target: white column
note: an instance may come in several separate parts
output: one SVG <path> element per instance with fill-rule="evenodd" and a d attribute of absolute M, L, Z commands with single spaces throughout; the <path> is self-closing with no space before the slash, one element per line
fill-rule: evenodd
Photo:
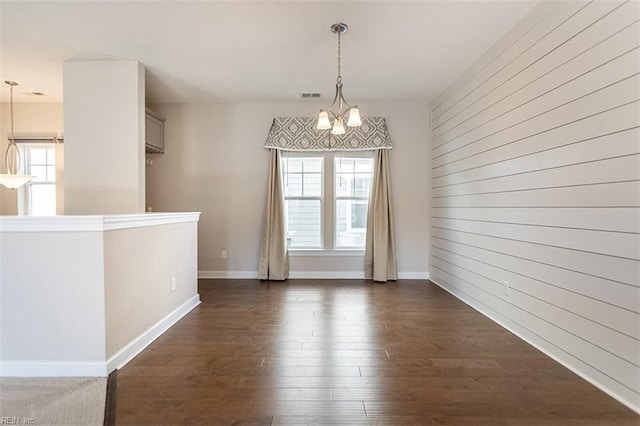
<path fill-rule="evenodd" d="M 145 154 L 144 150 L 145 94 L 144 66 L 137 61 L 127 60 L 103 61 L 67 61 L 64 65 L 64 134 L 65 142 L 64 159 L 65 175 L 64 184 L 65 214 L 114 214 L 144 212 L 145 206 Z"/>

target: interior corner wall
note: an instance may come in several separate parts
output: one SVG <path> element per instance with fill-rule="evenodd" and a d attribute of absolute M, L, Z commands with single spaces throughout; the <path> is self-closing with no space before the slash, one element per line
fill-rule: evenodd
<path fill-rule="evenodd" d="M 640 412 L 640 246 L 640 108 L 639 3 L 614 1 L 542 2 L 432 104 L 432 197 L 430 277 L 433 281 L 531 343 L 635 410 Z"/>
<path fill-rule="evenodd" d="M 166 321 L 167 316 L 172 314 L 191 299 L 198 298 L 196 258 L 197 222 L 192 222 L 107 231 L 104 235 L 104 256 L 106 351 L 106 359 L 111 359 L 151 330 Z M 175 278 L 175 288 L 171 288 L 171 278 Z"/>
<path fill-rule="evenodd" d="M 16 136 L 50 136 L 54 135 L 61 136 L 63 132 L 63 104 L 58 102 L 14 102 L 14 130 Z M 10 134 L 10 103 L 0 103 L 0 159 L 0 172 L 5 173 L 4 156 Z M 17 200 L 17 191 L 8 189 L 0 184 L 0 215 L 14 215 L 18 213 Z"/>
<path fill-rule="evenodd" d="M 187 104 L 160 104 L 150 106 L 165 119 L 165 154 L 152 155 L 153 164 L 147 167 L 147 205 L 155 211 L 200 211 L 198 267 L 205 277 L 256 278 L 268 172 L 268 152 L 263 147 L 273 119 L 278 116 L 315 116 L 324 103 L 299 102 L 295 103 Z M 427 103 L 411 102 L 386 102 L 382 103 L 361 103 L 362 115 L 385 116 L 394 147 L 390 155 L 399 272 L 401 277 L 428 277 L 428 195 L 423 191 L 428 182 L 429 167 L 424 162 L 429 150 L 429 109 Z M 292 276 L 307 277 L 331 276 L 354 277 L 363 272 L 363 256 L 342 257 L 314 256 L 291 257 Z M 228 259 L 221 259 L 221 250 L 227 250 Z"/>
<path fill-rule="evenodd" d="M 64 63 L 63 77 L 64 81 L 65 177 L 64 186 L 66 214 L 118 214 L 143 212 L 145 208 L 144 155 L 145 90 L 144 67 L 139 62 L 131 60 L 104 60 L 100 61 L 68 61 Z"/>

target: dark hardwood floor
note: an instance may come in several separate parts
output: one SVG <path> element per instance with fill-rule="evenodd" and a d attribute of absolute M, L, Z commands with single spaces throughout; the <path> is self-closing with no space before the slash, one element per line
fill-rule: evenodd
<path fill-rule="evenodd" d="M 640 424 L 638 415 L 430 282 L 414 281 L 380 284 L 359 280 L 293 280 L 269 283 L 252 280 L 200 280 L 201 304 L 117 373 L 116 425 L 210 424 L 225 425 L 335 424 L 342 425 L 382 424 L 451 425 L 595 426 Z"/>

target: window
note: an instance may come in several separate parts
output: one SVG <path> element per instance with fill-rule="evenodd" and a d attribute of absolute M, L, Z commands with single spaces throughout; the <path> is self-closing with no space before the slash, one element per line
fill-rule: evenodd
<path fill-rule="evenodd" d="M 323 157 L 319 155 L 284 152 L 282 156 L 285 203 L 285 213 L 287 229 L 287 237 L 288 247 L 293 247 L 322 248 L 322 191 Z"/>
<path fill-rule="evenodd" d="M 334 157 L 335 183 L 335 201 L 336 205 L 335 224 L 336 231 L 335 242 L 335 247 L 364 247 L 366 234 L 367 216 L 369 193 L 371 181 L 372 163 L 372 158 L 361 158 L 339 154 Z"/>
<path fill-rule="evenodd" d="M 43 143 L 37 144 L 20 144 L 22 159 L 25 173 L 36 176 L 22 188 L 20 200 L 20 209 L 23 214 L 38 216 L 56 215 L 56 161 L 55 144 Z"/>
<path fill-rule="evenodd" d="M 368 203 L 373 163 L 372 153 L 367 151 L 359 152 L 319 152 L 301 153 L 283 151 L 282 155 L 285 202 L 285 211 L 288 247 L 308 249 L 363 249 L 365 245 Z"/>

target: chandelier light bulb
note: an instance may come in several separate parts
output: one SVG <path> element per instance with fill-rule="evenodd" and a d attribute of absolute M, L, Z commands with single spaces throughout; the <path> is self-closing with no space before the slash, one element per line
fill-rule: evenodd
<path fill-rule="evenodd" d="M 362 125 L 362 123 L 359 110 L 357 106 L 355 106 L 350 109 L 348 123 L 347 121 L 347 126 L 352 127 L 357 127 Z"/>
<path fill-rule="evenodd" d="M 332 127 L 331 133 L 335 135 L 341 135 L 345 133 L 345 129 L 344 124 L 342 119 L 336 119 L 334 122 L 333 129 Z"/>
<path fill-rule="evenodd" d="M 331 129 L 331 124 L 330 122 L 328 113 L 325 111 L 321 110 L 319 114 L 318 120 L 317 129 L 322 130 L 326 130 Z"/>

